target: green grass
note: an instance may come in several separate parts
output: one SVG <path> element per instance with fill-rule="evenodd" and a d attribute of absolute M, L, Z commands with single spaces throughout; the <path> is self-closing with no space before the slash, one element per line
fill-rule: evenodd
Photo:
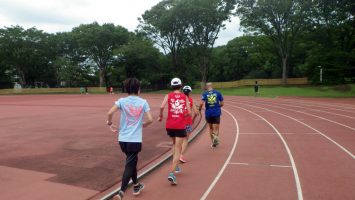
<path fill-rule="evenodd" d="M 289 96 L 312 97 L 327 97 L 336 98 L 355 97 L 355 84 L 348 84 L 350 85 L 334 86 L 260 86 L 259 91 L 259 97 L 268 97 L 273 98 L 279 96 Z M 218 89 L 223 95 L 244 96 L 254 96 L 254 86 L 245 86 L 243 87 L 224 89 Z M 202 91 L 199 89 L 194 89 L 193 92 L 195 94 L 200 94 Z M 160 91 L 156 91 L 153 93 L 167 93 L 167 90 L 162 90 Z"/>
<path fill-rule="evenodd" d="M 259 97 L 269 97 L 271 98 L 279 96 L 290 96 L 313 97 L 329 97 L 336 98 L 355 97 L 355 84 L 347 84 L 349 85 L 331 86 L 260 86 L 259 93 Z M 79 88 L 70 88 L 68 89 L 26 89 L 21 93 L 14 93 L 12 89 L 0 90 L 0 94 L 7 95 L 22 94 L 79 94 Z M 243 87 L 224 89 L 218 89 L 223 95 L 244 96 L 254 96 L 254 86 L 245 86 Z M 88 90 L 90 94 L 96 94 L 107 93 L 101 89 L 93 88 Z M 161 91 L 148 92 L 150 93 L 165 94 L 169 92 L 169 90 L 159 90 Z M 194 89 L 193 92 L 195 94 L 201 94 L 202 90 L 198 89 Z"/>

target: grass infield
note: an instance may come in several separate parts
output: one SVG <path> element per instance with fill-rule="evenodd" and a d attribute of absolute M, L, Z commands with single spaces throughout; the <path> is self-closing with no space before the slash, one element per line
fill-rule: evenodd
<path fill-rule="evenodd" d="M 355 97 L 355 84 L 347 84 L 349 85 L 331 86 L 259 86 L 259 97 L 268 97 L 273 98 L 279 96 L 288 96 L 311 97 L 321 97 L 338 98 Z M 239 96 L 254 96 L 254 86 L 243 86 L 243 87 L 223 89 L 216 89 L 224 95 Z M 202 90 L 198 89 L 194 89 L 193 92 L 194 94 L 198 94 L 202 93 Z M 163 90 L 161 91 L 156 91 L 153 93 L 167 93 L 167 90 Z"/>
<path fill-rule="evenodd" d="M 311 97 L 321 97 L 338 98 L 355 97 L 355 84 L 347 84 L 349 85 L 327 86 L 262 86 L 262 84 L 259 88 L 259 97 L 268 97 L 273 98 L 279 96 L 288 96 Z M 8 95 L 39 94 L 80 94 L 80 88 L 73 88 L 61 89 L 51 88 L 49 89 L 25 89 L 20 93 L 16 92 L 12 89 L 8 89 L 0 90 L 0 95 Z M 254 86 L 243 86 L 243 87 L 223 89 L 217 89 L 225 95 L 238 96 L 254 96 Z M 89 91 L 90 94 L 103 94 L 107 92 L 103 89 L 97 88 L 90 88 Z M 158 91 L 150 92 L 148 93 L 164 94 L 169 92 L 169 90 L 160 90 Z M 193 92 L 195 94 L 201 94 L 203 90 L 199 89 L 194 89 Z"/>

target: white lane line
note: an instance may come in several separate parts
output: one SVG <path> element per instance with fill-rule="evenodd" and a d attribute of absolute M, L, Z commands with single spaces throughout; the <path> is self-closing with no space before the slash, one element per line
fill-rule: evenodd
<path fill-rule="evenodd" d="M 338 105 L 340 104 L 330 103 L 313 102 L 307 101 L 291 100 L 279 99 L 279 100 L 287 103 L 287 102 L 303 104 L 304 105 L 316 106 L 325 108 L 329 108 L 330 106 L 332 107 L 336 107 L 345 109 L 349 109 L 354 110 L 355 108 L 355 107 L 352 106 L 354 105 L 348 104 L 342 104 L 345 106 Z"/>
<path fill-rule="evenodd" d="M 252 132 L 248 133 L 240 133 L 240 135 L 275 135 L 278 133 L 255 133 Z M 313 132 L 307 133 L 293 133 L 289 132 L 291 133 L 280 133 L 283 135 L 296 135 L 294 134 L 301 135 L 301 134 L 308 135 L 315 135 L 320 134 L 315 132 L 311 133 Z"/>
<path fill-rule="evenodd" d="M 244 108 L 237 106 L 229 105 L 229 106 L 241 109 L 251 113 L 261 118 L 267 123 L 268 123 L 271 128 L 276 132 L 284 145 L 285 148 L 288 154 L 291 164 L 295 180 L 295 182 L 297 190 L 298 200 L 303 200 L 303 197 L 301 185 L 297 169 L 293 156 L 289 147 L 282 135 L 270 122 L 261 116 L 254 112 Z"/>
<path fill-rule="evenodd" d="M 270 167 L 274 167 L 287 168 L 292 168 L 292 166 L 286 165 L 270 165 Z"/>
<path fill-rule="evenodd" d="M 335 141 L 331 138 L 320 131 L 307 124 L 292 117 L 285 114 L 268 109 L 257 106 L 253 106 L 249 104 L 241 103 L 241 104 L 260 109 L 267 110 L 267 111 L 275 113 L 283 116 L 293 120 L 300 123 L 305 126 L 311 129 L 324 137 L 337 146 L 351 157 L 354 159 L 355 159 L 355 157 L 351 152 L 341 145 Z"/>
<path fill-rule="evenodd" d="M 228 164 L 237 165 L 250 165 L 247 163 L 243 163 L 235 162 L 231 162 Z"/>
<path fill-rule="evenodd" d="M 253 164 L 247 163 L 233 162 L 228 163 L 231 165 L 238 165 L 251 166 L 266 167 L 271 167 L 286 168 L 292 168 L 292 166 L 288 165 L 284 165 L 268 164 L 269 165 L 265 164 Z"/>
<path fill-rule="evenodd" d="M 344 124 L 331 120 L 320 116 L 308 113 L 307 113 L 300 111 L 286 108 L 274 105 L 267 104 L 263 103 L 255 102 L 251 102 L 253 103 L 265 105 L 273 107 L 282 109 L 294 112 L 296 112 L 311 116 L 321 119 L 326 121 L 331 122 L 340 126 L 343 126 L 344 127 L 352 130 L 355 131 L 355 128 L 353 127 L 348 126 Z M 243 103 L 243 104 L 248 105 L 249 105 L 250 102 L 248 102 L 248 104 Z M 233 102 L 236 103 L 238 102 Z"/>
<path fill-rule="evenodd" d="M 261 100 L 266 101 L 270 103 L 293 103 L 293 105 L 295 104 L 300 106 L 304 106 L 315 107 L 331 110 L 335 110 L 345 112 L 354 114 L 355 112 L 350 109 L 350 111 L 347 107 L 347 110 L 331 107 L 331 105 L 322 106 L 318 104 L 306 104 L 301 102 L 291 101 L 286 101 L 277 99 L 275 100 L 273 99 L 269 100 L 263 99 Z M 305 108 L 309 109 L 310 108 L 304 107 Z M 245 100 L 244 98 L 243 100 Z"/>
<path fill-rule="evenodd" d="M 215 178 L 208 188 L 205 192 L 200 199 L 201 200 L 205 200 L 216 184 L 225 170 L 233 155 L 237 146 L 238 141 L 239 137 L 239 126 L 238 122 L 234 116 L 233 114 L 228 111 L 224 109 L 223 110 L 223 111 L 229 114 L 233 119 L 235 123 L 237 129 L 236 131 L 236 135 L 234 143 L 229 155 L 224 164 Z"/>
<path fill-rule="evenodd" d="M 335 115 L 348 118 L 353 119 L 355 119 L 355 117 L 350 116 L 341 114 L 333 113 L 335 112 L 330 112 L 322 110 L 310 108 L 307 108 L 307 109 L 303 106 L 292 105 L 286 104 L 282 104 L 278 103 L 278 105 L 293 107 L 300 108 L 304 109 L 302 110 L 297 110 L 300 111 L 313 111 L 325 113 L 333 115 Z"/>

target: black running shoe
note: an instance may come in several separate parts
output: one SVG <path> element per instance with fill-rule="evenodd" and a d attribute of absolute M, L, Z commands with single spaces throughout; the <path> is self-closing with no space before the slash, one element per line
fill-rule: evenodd
<path fill-rule="evenodd" d="M 133 195 L 135 196 L 139 195 L 144 188 L 144 184 L 140 183 L 138 185 L 133 187 Z"/>

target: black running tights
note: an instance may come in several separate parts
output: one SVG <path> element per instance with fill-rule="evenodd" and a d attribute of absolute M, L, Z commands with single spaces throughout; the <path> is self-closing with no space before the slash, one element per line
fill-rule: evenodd
<path fill-rule="evenodd" d="M 121 189 L 124 193 L 125 192 L 128 186 L 130 179 L 132 179 L 133 183 L 136 184 L 137 184 L 137 170 L 138 156 L 138 152 L 131 152 L 129 153 L 125 153 L 126 155 L 126 160 L 125 169 L 123 174 L 122 181 Z"/>

